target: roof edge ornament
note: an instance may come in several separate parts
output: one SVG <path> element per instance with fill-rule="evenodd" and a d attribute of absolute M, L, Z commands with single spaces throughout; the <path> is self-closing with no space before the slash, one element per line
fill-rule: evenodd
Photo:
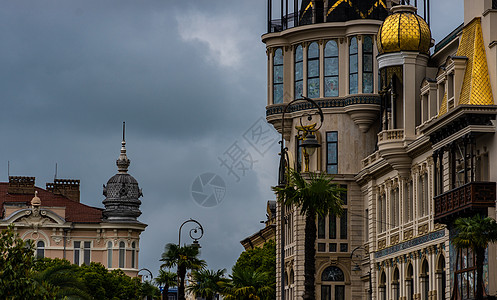
<path fill-rule="evenodd" d="M 127 173 L 130 162 L 126 154 L 126 150 L 125 145 L 126 145 L 125 138 L 125 122 L 123 122 L 123 138 L 121 144 L 122 144 L 119 157 L 116 162 L 116 164 L 118 168 L 118 172 L 121 173 Z"/>

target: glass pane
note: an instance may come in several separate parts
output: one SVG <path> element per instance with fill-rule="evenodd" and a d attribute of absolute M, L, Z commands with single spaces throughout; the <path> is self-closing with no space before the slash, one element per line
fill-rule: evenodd
<path fill-rule="evenodd" d="M 336 164 L 337 162 L 337 144 L 335 143 L 328 143 L 327 162 L 327 164 Z"/>
<path fill-rule="evenodd" d="M 319 60 L 311 60 L 309 61 L 308 62 L 308 68 L 307 73 L 308 71 L 307 77 L 309 78 L 314 77 L 318 77 L 319 75 Z"/>
<path fill-rule="evenodd" d="M 281 65 L 279 66 L 274 66 L 273 81 L 275 84 L 284 82 L 283 81 L 283 66 Z"/>
<path fill-rule="evenodd" d="M 357 73 L 358 71 L 358 58 L 357 54 L 350 56 L 349 65 L 349 72 L 352 73 Z"/>
<path fill-rule="evenodd" d="M 371 73 L 364 73 L 363 76 L 363 93 L 373 93 L 373 74 Z"/>
<path fill-rule="evenodd" d="M 38 248 L 36 252 L 37 259 L 38 258 L 43 258 L 44 256 L 44 248 Z"/>
<path fill-rule="evenodd" d="M 44 248 L 44 242 L 42 241 L 38 241 L 37 243 L 37 247 L 40 248 Z"/>
<path fill-rule="evenodd" d="M 295 98 L 300 97 L 303 93 L 303 81 L 299 81 L 295 82 Z"/>
<path fill-rule="evenodd" d="M 293 80 L 302 80 L 303 78 L 303 62 L 299 62 L 295 64 L 295 79 Z"/>
<path fill-rule="evenodd" d="M 80 250 L 78 249 L 80 248 L 74 250 L 74 264 L 80 265 L 79 264 L 79 260 L 80 262 L 79 256 Z"/>
<path fill-rule="evenodd" d="M 337 137 L 338 135 L 337 131 L 333 131 L 331 132 L 327 132 L 327 142 L 335 142 L 337 141 Z"/>
<path fill-rule="evenodd" d="M 89 265 L 90 265 L 90 249 L 85 249 L 84 252 L 84 264 Z"/>
<path fill-rule="evenodd" d="M 349 94 L 357 94 L 358 90 L 358 75 L 356 74 L 351 74 L 349 77 Z"/>
<path fill-rule="evenodd" d="M 112 268 L 112 250 L 110 247 L 108 250 L 108 268 Z"/>
<path fill-rule="evenodd" d="M 325 61 L 325 76 L 338 75 L 338 59 L 337 57 L 333 57 L 331 58 L 326 58 Z"/>
<path fill-rule="evenodd" d="M 373 59 L 371 54 L 366 54 L 368 55 L 363 55 L 363 71 L 366 72 L 372 72 L 373 70 Z"/>
<path fill-rule="evenodd" d="M 123 268 L 124 266 L 124 251 L 125 251 L 124 249 L 120 249 L 119 252 L 119 268 Z"/>
<path fill-rule="evenodd" d="M 318 98 L 319 96 L 319 78 L 316 78 L 312 79 L 308 79 L 308 90 L 307 97 L 312 98 Z"/>
<path fill-rule="evenodd" d="M 328 165 L 327 168 L 327 174 L 337 174 L 338 172 L 338 170 L 337 165 Z"/>
<path fill-rule="evenodd" d="M 330 243 L 329 246 L 329 252 L 337 252 L 337 244 L 335 243 Z"/>
<path fill-rule="evenodd" d="M 327 285 L 322 285 L 321 288 L 321 299 L 324 300 L 331 300 L 331 286 Z"/>
<path fill-rule="evenodd" d="M 337 227 L 336 220 L 336 216 L 332 214 L 330 214 L 329 217 L 329 238 L 332 239 L 336 239 L 337 234 L 336 233 L 336 225 Z M 336 245 L 335 243 L 335 247 L 336 249 Z"/>
<path fill-rule="evenodd" d="M 295 60 L 296 62 L 303 61 L 303 53 L 302 46 L 301 45 L 297 46 L 297 47 L 295 51 Z"/>
<path fill-rule="evenodd" d="M 334 266 L 328 266 L 323 272 L 321 277 L 322 281 L 344 281 L 344 274 L 342 270 L 338 267 Z"/>
<path fill-rule="evenodd" d="M 318 243 L 318 252 L 325 252 L 326 250 L 326 244 L 324 243 Z"/>
<path fill-rule="evenodd" d="M 337 97 L 339 93 L 338 92 L 338 77 L 334 76 L 336 77 L 326 77 L 325 80 L 325 97 Z"/>
<path fill-rule="evenodd" d="M 340 195 L 343 205 L 347 205 L 347 191 L 344 192 L 340 194 L 342 195 Z M 347 189 L 347 185 L 340 185 L 340 187 L 346 190 Z"/>
<path fill-rule="evenodd" d="M 283 103 L 283 84 L 276 84 L 272 87 L 274 88 L 273 101 L 274 104 L 278 104 Z"/>
<path fill-rule="evenodd" d="M 345 300 L 345 286 L 339 285 L 341 286 L 335 286 L 335 299 L 338 300 Z"/>
<path fill-rule="evenodd" d="M 350 40 L 349 50 L 349 54 L 357 54 L 358 52 L 357 41 L 356 37 L 352 37 Z"/>
<path fill-rule="evenodd" d="M 284 64 L 283 63 L 283 55 L 282 50 L 283 49 L 279 48 L 277 49 L 276 49 L 274 57 L 274 65 Z"/>
<path fill-rule="evenodd" d="M 368 53 L 372 53 L 373 49 L 372 37 L 370 36 L 364 36 L 363 45 L 363 52 Z"/>
<path fill-rule="evenodd" d="M 336 41 L 332 40 L 328 41 L 325 47 L 325 56 L 327 57 L 334 56 L 338 56 L 338 49 Z"/>
<path fill-rule="evenodd" d="M 341 243 L 340 246 L 340 252 L 348 252 L 348 244 L 346 243 Z"/>
<path fill-rule="evenodd" d="M 344 209 L 343 213 L 340 217 L 340 238 L 343 239 L 347 239 L 347 229 L 348 231 L 347 224 L 347 211 L 348 210 Z"/>
<path fill-rule="evenodd" d="M 312 42 L 314 43 L 311 43 L 308 49 L 308 53 L 307 57 L 310 58 L 315 58 L 319 57 L 319 48 L 317 43 L 316 42 Z"/>
<path fill-rule="evenodd" d="M 325 238 L 325 218 L 320 216 L 318 218 L 318 238 L 323 239 Z"/>
<path fill-rule="evenodd" d="M 91 246 L 91 242 L 89 241 L 85 241 L 84 244 L 84 248 L 90 248 Z"/>

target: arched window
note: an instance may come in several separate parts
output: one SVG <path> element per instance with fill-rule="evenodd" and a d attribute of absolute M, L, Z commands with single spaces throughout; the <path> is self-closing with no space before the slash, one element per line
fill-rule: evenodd
<path fill-rule="evenodd" d="M 443 255 L 440 255 L 437 266 L 436 277 L 438 295 L 437 299 L 445 300 L 446 298 L 446 274 L 445 259 Z"/>
<path fill-rule="evenodd" d="M 119 268 L 124 268 L 125 264 L 125 244 L 122 240 L 119 244 Z"/>
<path fill-rule="evenodd" d="M 36 256 L 39 258 L 44 258 L 44 255 L 45 245 L 44 241 L 41 241 L 41 240 L 37 242 Z"/>
<path fill-rule="evenodd" d="M 379 299 L 381 300 L 385 300 L 387 299 L 386 292 L 386 276 L 385 272 L 381 272 L 379 284 L 378 289 L 379 287 Z"/>
<path fill-rule="evenodd" d="M 422 300 L 428 300 L 429 298 L 429 289 L 430 291 L 429 284 L 429 268 L 428 263 L 426 259 L 424 259 L 422 265 L 420 277 L 421 283 Z"/>
<path fill-rule="evenodd" d="M 398 300 L 400 299 L 399 280 L 399 271 L 397 267 L 396 267 L 393 274 L 392 286 L 393 296 L 393 300 Z"/>
<path fill-rule="evenodd" d="M 345 278 L 343 271 L 339 267 L 333 266 L 329 266 L 322 272 L 321 276 L 321 280 L 323 283 L 321 287 L 321 300 L 329 300 L 333 299 L 340 300 L 345 300 L 345 286 L 343 282 Z M 334 294 L 334 297 L 331 296 Z"/>
<path fill-rule="evenodd" d="M 406 288 L 407 300 L 413 300 L 414 296 L 413 275 L 413 269 L 412 264 L 409 263 L 408 268 L 407 266 L 406 284 Z"/>
<path fill-rule="evenodd" d="M 307 97 L 312 98 L 319 98 L 320 90 L 320 83 L 319 85 L 320 80 L 319 75 L 320 75 L 319 64 L 319 47 L 317 42 L 314 42 L 309 45 L 307 55 Z"/>
<path fill-rule="evenodd" d="M 331 40 L 326 43 L 325 47 L 324 56 L 324 71 L 325 79 L 324 77 L 325 93 L 325 97 L 337 97 L 339 94 L 339 76 L 338 78 L 339 69 L 338 48 L 336 40 Z"/>
<path fill-rule="evenodd" d="M 135 267 L 136 253 L 136 243 L 134 242 L 132 242 L 131 248 L 132 246 L 131 257 L 131 268 L 135 268 L 136 266 Z"/>
<path fill-rule="evenodd" d="M 353 36 L 350 40 L 349 49 L 349 94 L 357 94 L 358 92 L 358 51 L 357 38 Z"/>
<path fill-rule="evenodd" d="M 107 244 L 107 256 L 108 264 L 108 268 L 112 268 L 112 251 L 113 251 L 112 247 L 112 243 L 110 240 Z"/>
<path fill-rule="evenodd" d="M 273 61 L 273 104 L 283 103 L 283 55 L 282 48 L 277 48 L 275 51 Z"/>
<path fill-rule="evenodd" d="M 301 97 L 299 96 L 303 94 L 303 50 L 301 45 L 298 45 L 295 49 L 294 60 L 295 58 L 294 73 L 294 83 L 295 87 L 294 92 L 295 93 L 294 98 L 296 98 Z"/>
<path fill-rule="evenodd" d="M 362 79 L 363 85 L 362 90 L 363 88 L 363 93 L 373 93 L 373 85 L 374 87 L 373 80 L 373 44 L 372 37 L 368 35 L 364 36 L 362 47 L 363 51 L 362 55 L 363 59 L 362 66 L 363 64 L 363 70 Z"/>

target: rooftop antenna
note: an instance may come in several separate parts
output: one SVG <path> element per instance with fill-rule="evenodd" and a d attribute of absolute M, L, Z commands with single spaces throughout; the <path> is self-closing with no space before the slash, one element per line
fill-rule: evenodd
<path fill-rule="evenodd" d="M 55 163 L 55 170 L 54 181 L 54 183 L 57 178 L 57 163 Z"/>
<path fill-rule="evenodd" d="M 125 141 L 125 123 L 123 120 L 123 136 L 122 140 Z"/>
<path fill-rule="evenodd" d="M 10 177 L 10 161 L 8 161 L 8 177 Z"/>

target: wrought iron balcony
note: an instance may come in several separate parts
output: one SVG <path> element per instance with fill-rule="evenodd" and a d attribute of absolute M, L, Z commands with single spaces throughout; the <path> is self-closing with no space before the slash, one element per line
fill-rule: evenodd
<path fill-rule="evenodd" d="M 434 197 L 435 211 L 435 215 L 434 220 L 436 223 L 449 224 L 457 218 L 479 213 L 487 216 L 487 207 L 495 207 L 496 195 L 496 182 L 471 182 L 464 185 L 437 196 Z"/>

